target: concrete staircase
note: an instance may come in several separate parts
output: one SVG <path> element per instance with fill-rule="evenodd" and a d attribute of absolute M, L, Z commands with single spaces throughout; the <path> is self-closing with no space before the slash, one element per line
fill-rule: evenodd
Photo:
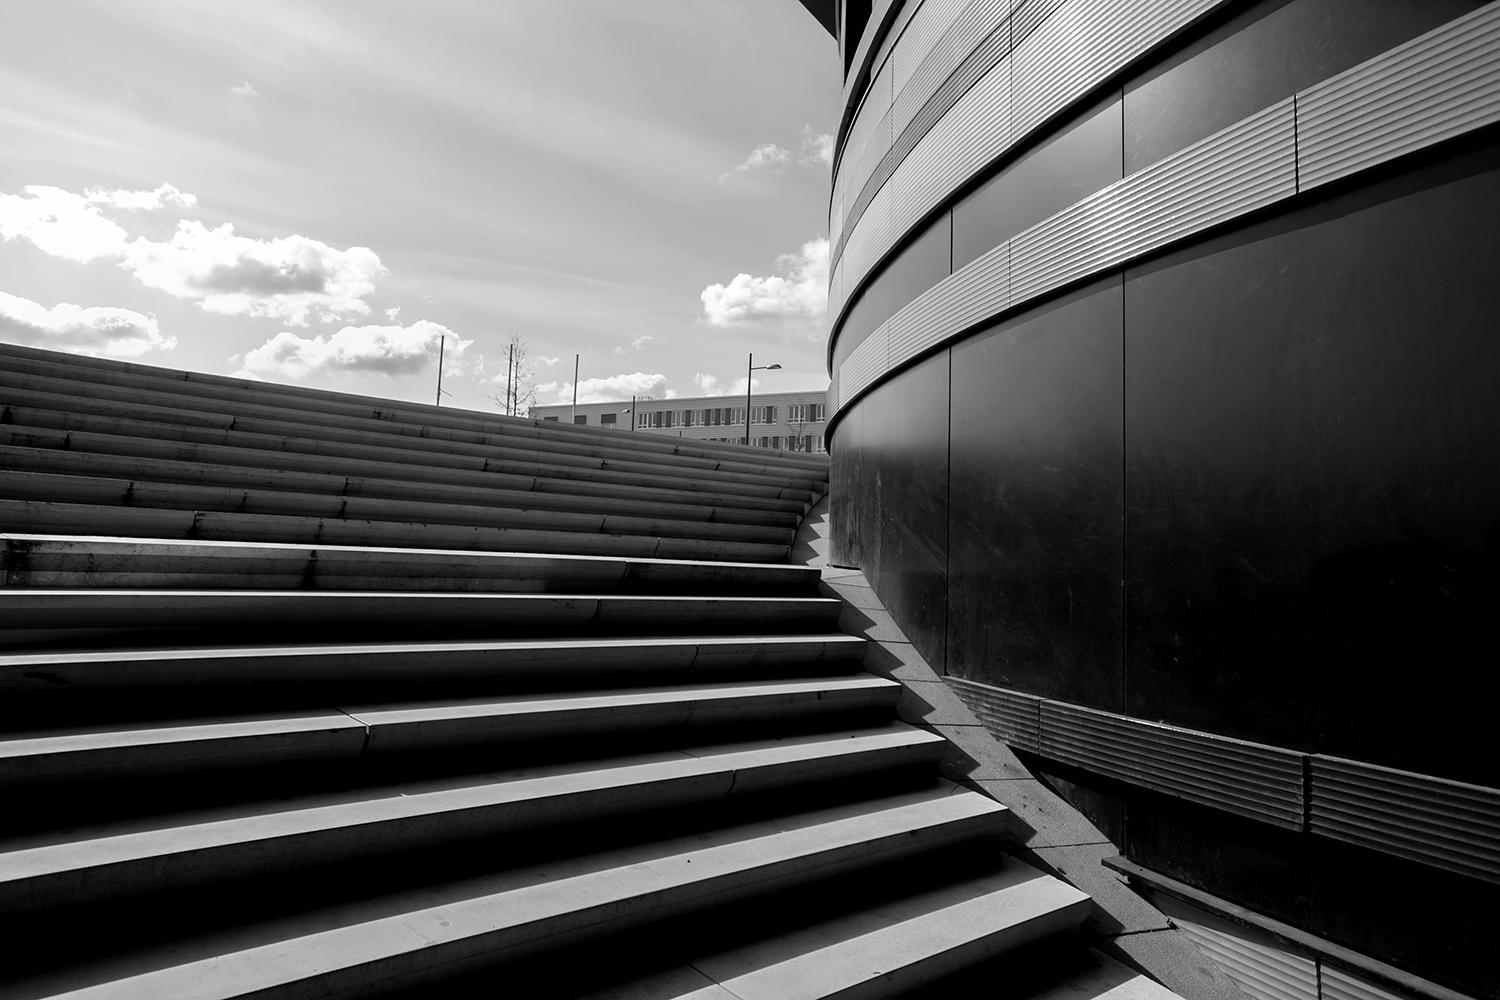
<path fill-rule="evenodd" d="M 787 562 L 800 517 L 827 488 L 822 458 L 551 424 L 0 347 L 0 932 L 0 997 L 344 997 L 376 994 L 756 998 L 898 996 L 992 967 L 1035 995 L 1164 997 L 1166 990 L 1076 946 L 1071 936 L 1092 906 L 1085 894 L 996 850 L 1008 810 L 937 775 L 943 738 L 896 720 L 900 684 L 861 672 L 865 641 L 838 633 L 839 602 L 818 595 L 819 571 Z"/>

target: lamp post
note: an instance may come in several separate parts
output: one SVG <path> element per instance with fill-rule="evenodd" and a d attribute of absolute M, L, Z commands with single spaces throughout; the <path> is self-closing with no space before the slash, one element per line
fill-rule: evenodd
<path fill-rule="evenodd" d="M 621 413 L 628 412 L 630 413 L 631 432 L 636 431 L 636 396 L 632 395 L 631 405 L 628 411 L 622 409 Z"/>
<path fill-rule="evenodd" d="M 749 446 L 750 442 L 751 404 L 751 399 L 753 376 L 753 370 L 778 370 L 782 367 L 778 364 L 773 364 L 762 366 L 753 366 L 753 353 L 748 355 L 747 364 L 747 395 L 745 445 Z"/>

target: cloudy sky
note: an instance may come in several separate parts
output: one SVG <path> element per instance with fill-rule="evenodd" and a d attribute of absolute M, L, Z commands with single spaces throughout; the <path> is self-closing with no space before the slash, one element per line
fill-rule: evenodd
<path fill-rule="evenodd" d="M 746 352 L 785 367 L 762 382 L 766 389 L 818 389 L 828 384 L 823 362 L 828 166 L 837 95 L 835 43 L 795 0 L 489 0 L 485 2 L 167 2 L 4 0 L 0 19 L 0 340 L 197 370 L 422 400 L 432 398 L 439 337 L 447 336 L 446 403 L 486 409 L 512 333 L 529 340 L 545 402 L 570 398 L 574 353 L 581 354 L 580 400 L 742 389 Z"/>

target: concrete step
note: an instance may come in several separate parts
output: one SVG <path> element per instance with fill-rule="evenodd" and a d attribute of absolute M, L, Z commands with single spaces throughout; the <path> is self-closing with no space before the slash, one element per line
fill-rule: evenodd
<path fill-rule="evenodd" d="M 1 995 L 18 998 L 70 996 L 84 998 L 193 996 L 197 998 L 351 996 L 403 988 L 436 987 L 450 977 L 715 908 L 720 909 L 833 877 L 847 875 L 1000 833 L 1007 812 L 991 799 L 944 784 L 932 789 L 715 830 L 679 839 L 627 847 L 358 902 L 245 927 L 19 983 Z"/>
<path fill-rule="evenodd" d="M 818 597 L 669 596 L 661 595 L 384 592 L 380 591 L 0 588 L 0 648 L 124 639 L 130 636 L 175 633 L 185 640 L 202 633 L 221 643 L 232 635 L 251 634 L 282 642 L 313 634 L 327 642 L 351 634 L 372 638 L 419 634 L 515 637 L 547 635 L 807 633 L 831 631 L 836 625 L 840 601 Z"/>
<path fill-rule="evenodd" d="M 944 884 L 939 872 L 933 872 L 938 888 L 927 888 L 807 926 L 713 954 L 694 957 L 690 963 L 588 995 L 587 1000 L 831 1000 L 856 996 L 873 1000 L 898 997 L 962 969 L 1058 934 L 1075 931 L 1093 906 L 1086 894 L 1021 862 L 1006 857 L 997 868 L 954 884 Z"/>
<path fill-rule="evenodd" d="M 558 593 L 574 592 L 659 594 L 816 596 L 820 572 L 814 567 L 770 564 L 377 547 L 349 547 L 84 536 L 0 533 L 0 586 L 55 588 L 132 588 L 379 590 L 384 591 Z"/>
<path fill-rule="evenodd" d="M 213 713 L 329 705 L 382 694 L 397 700 L 423 696 L 459 697 L 593 687 L 755 680 L 848 674 L 859 671 L 867 642 L 861 638 L 834 633 L 805 635 L 703 636 L 363 644 L 86 651 L 0 654 L 0 727 L 10 729 L 192 713 L 196 707 Z"/>
<path fill-rule="evenodd" d="M 772 545 L 789 548 L 796 532 L 791 528 L 529 509 L 479 504 L 442 503 L 323 493 L 105 477 L 86 475 L 0 471 L 0 498 L 77 504 L 114 505 L 174 510 L 202 510 L 334 519 L 385 521 L 591 534 L 636 535 Z M 89 465 L 85 456 L 72 456 L 81 473 Z"/>
<path fill-rule="evenodd" d="M 0 408 L 47 410 L 97 418 L 125 419 L 276 435 L 306 436 L 310 424 L 304 412 L 271 405 L 238 402 L 229 407 L 196 397 L 183 397 L 174 389 L 120 388 L 59 378 L 0 372 Z M 422 444 L 459 454 L 490 454 L 496 449 L 514 449 L 587 459 L 641 462 L 661 469 L 721 471 L 781 478 L 789 476 L 826 483 L 828 462 L 758 463 L 754 457 L 762 451 L 741 449 L 736 459 L 636 450 L 623 446 L 615 434 L 602 440 L 558 440 L 513 434 L 484 434 L 421 425 L 323 416 L 315 421 L 319 438 L 411 448 Z"/>
<path fill-rule="evenodd" d="M 694 440 L 665 438 L 650 434 L 612 431 L 393 400 L 159 368 L 139 364 L 86 357 L 0 343 L 0 358 L 7 359 L 2 368 L 11 373 L 58 377 L 90 386 L 84 396 L 98 391 L 91 386 L 164 390 L 181 406 L 190 400 L 207 400 L 219 409 L 227 405 L 270 404 L 306 423 L 322 423 L 336 417 L 422 428 L 428 434 L 441 429 L 525 437 L 560 443 L 577 443 L 642 453 L 696 456 L 733 463 L 748 462 L 758 466 L 801 469 L 827 480 L 827 457 Z"/>
<path fill-rule="evenodd" d="M 895 723 L 880 728 L 768 740 L 419 782 L 224 809 L 72 831 L 0 845 L 0 911 L 7 919 L 308 869 L 328 863 L 346 864 L 417 850 L 428 850 L 545 827 L 604 821 L 629 814 L 708 805 L 730 797 L 773 792 L 922 765 L 934 768 L 945 741 L 939 736 Z"/>
<path fill-rule="evenodd" d="M 572 490 L 571 483 L 589 483 L 675 494 L 678 501 L 702 505 L 756 507 L 755 500 L 779 500 L 806 507 L 822 495 L 805 488 L 748 478 L 741 480 L 714 479 L 676 470 L 666 473 L 612 467 L 583 468 L 560 465 L 543 460 L 526 461 L 327 442 L 306 436 L 298 438 L 251 435 L 236 431 L 206 431 L 140 422 L 94 418 L 102 425 L 85 430 L 56 425 L 82 424 L 83 419 L 33 410 L 15 411 L 12 424 L 0 426 L 0 444 L 107 455 L 319 472 L 420 483 L 447 481 L 452 485 L 507 487 L 527 491 L 525 481 L 542 479 L 555 486 L 549 492 Z"/>
<path fill-rule="evenodd" d="M 225 462 L 194 461 L 88 451 L 86 441 L 13 430 L 8 439 L 29 441 L 46 447 L 21 447 L 0 444 L 0 467 L 15 472 L 92 476 L 238 488 L 257 488 L 335 496 L 347 496 L 569 512 L 590 516 L 610 515 L 764 526 L 795 530 L 801 518 L 796 512 L 687 501 L 713 499 L 705 494 L 676 494 L 668 501 L 640 497 L 629 491 L 623 496 L 578 495 L 573 493 L 501 488 L 502 483 L 519 479 L 494 473 L 423 469 L 295 455 L 256 453 L 248 465 L 242 453 L 213 448 Z M 137 439 L 112 439 L 104 443 L 111 449 L 125 444 L 136 452 L 175 452 L 176 446 Z M 338 469 L 386 473 L 386 478 L 347 474 Z M 414 478 L 388 478 L 410 474 Z M 535 485 L 534 479 L 518 483 Z"/>
<path fill-rule="evenodd" d="M 128 537 L 308 544 L 350 547 L 364 546 L 544 553 L 593 556 L 635 556 L 669 560 L 674 559 L 786 563 L 790 546 L 705 539 L 599 534 L 565 531 L 434 525 L 423 522 L 307 517 L 196 510 L 175 510 L 47 501 L 0 499 L 0 531 L 91 535 L 106 534 Z"/>
<path fill-rule="evenodd" d="M 666 730 L 682 732 L 684 742 L 701 741 L 718 727 L 772 727 L 816 719 L 830 729 L 890 712 L 901 689 L 897 683 L 865 675 L 838 677 L 675 686 L 334 708 L 279 714 L 8 734 L 0 743 L 0 789 L 11 791 L 80 782 L 97 783 L 232 771 L 283 764 L 351 764 L 363 758 L 508 745 L 537 740 L 561 740 Z"/>

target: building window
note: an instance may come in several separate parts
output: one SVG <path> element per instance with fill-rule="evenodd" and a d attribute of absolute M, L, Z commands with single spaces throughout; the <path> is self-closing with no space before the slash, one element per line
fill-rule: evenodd
<path fill-rule="evenodd" d="M 572 418 L 574 423 L 580 425 L 586 425 L 588 420 L 587 415 L 576 415 Z"/>
<path fill-rule="evenodd" d="M 547 416 L 543 417 L 544 421 L 557 422 L 560 418 L 557 416 Z"/>
<path fill-rule="evenodd" d="M 605 413 L 600 416 L 600 424 L 608 426 L 616 424 L 617 415 L 614 413 Z"/>

